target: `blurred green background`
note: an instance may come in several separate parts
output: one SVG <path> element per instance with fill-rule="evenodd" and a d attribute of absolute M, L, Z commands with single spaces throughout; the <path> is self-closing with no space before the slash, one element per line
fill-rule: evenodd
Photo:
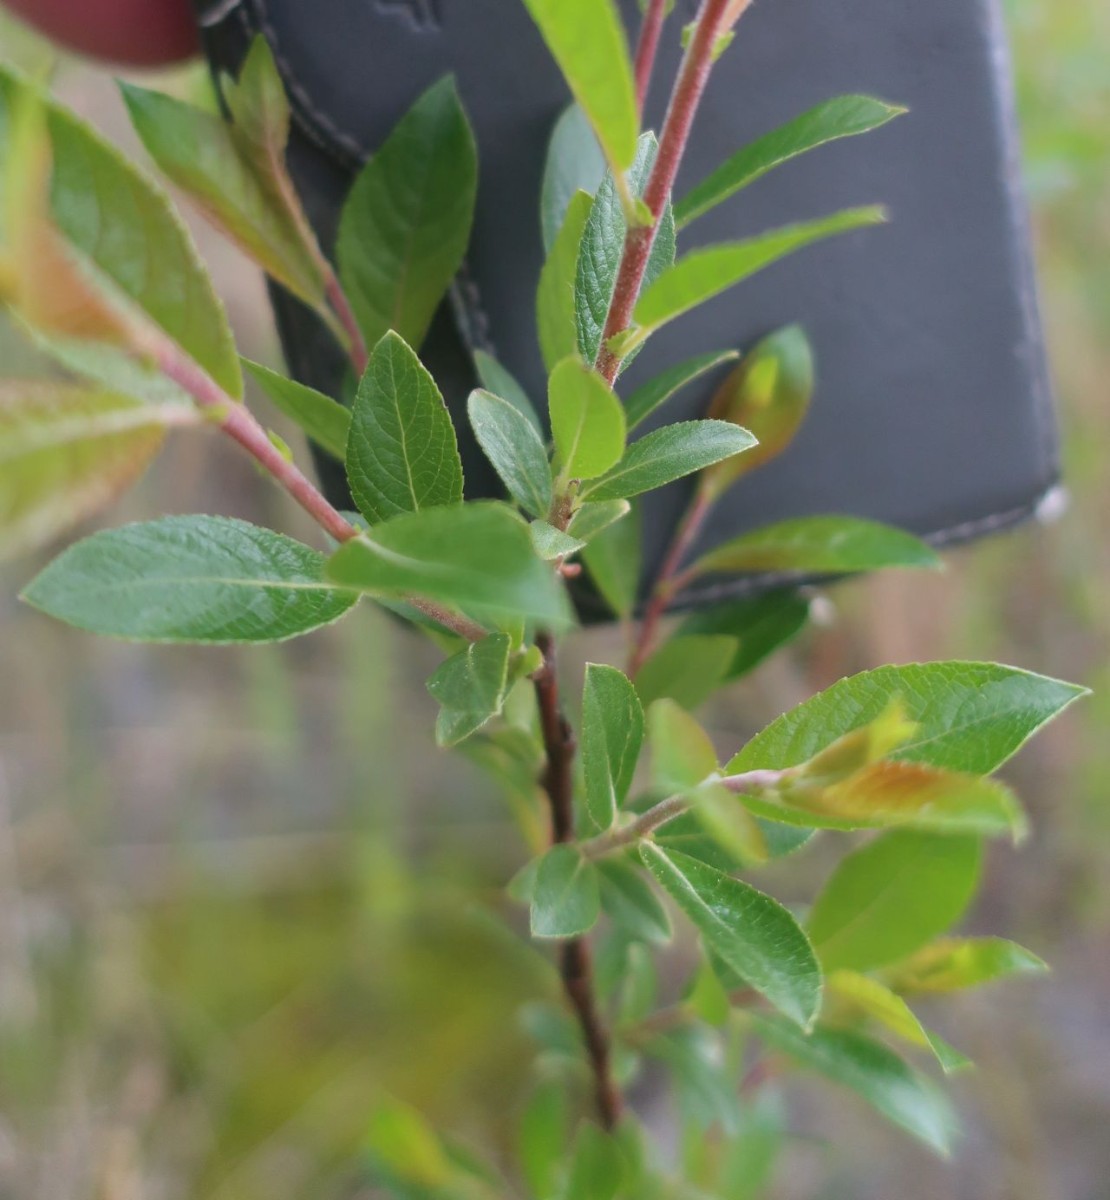
<path fill-rule="evenodd" d="M 436 656 L 364 607 L 350 620 L 291 646 L 248 650 L 150 649 L 99 641 L 48 623 L 15 600 L 36 564 L 23 561 L 0 572 L 0 1200 L 355 1200 L 360 1194 L 352 1166 L 369 1103 L 381 1087 L 406 1097 L 454 1132 L 504 1146 L 533 1051 L 517 1022 L 521 1003 L 554 991 L 545 962 L 504 932 L 499 889 L 526 853 L 501 801 L 473 767 L 432 747 L 433 708 L 421 685 Z M 718 706 L 710 721 L 725 746 L 837 677 L 884 661 L 987 656 L 1087 683 L 1096 693 L 1027 749 L 1007 773 L 1028 801 L 1036 834 L 1020 853 L 996 847 L 971 927 L 1016 938 L 1053 962 L 1054 975 L 947 1004 L 934 1019 L 981 1066 L 955 1088 L 968 1131 L 955 1163 L 939 1163 L 819 1083 L 791 1095 L 798 1133 L 768 1195 L 777 1200 L 1106 1200 L 1110 1192 L 1110 636 L 1110 403 L 1110 6 L 1090 0 L 1009 0 L 1020 108 L 1047 327 L 1062 410 L 1071 509 L 1064 521 L 957 552 L 943 577 L 886 577 L 836 589 L 832 618 Z M 176 442 L 155 474 L 110 515 L 113 523 L 166 511 L 219 510 L 307 534 L 301 516 L 231 451 L 203 435 Z M 278 359 L 261 282 L 232 250 L 198 230 L 247 355 Z M 108 75 L 65 60 L 56 75 L 62 97 L 124 145 L 134 146 Z M 43 52 L 22 30 L 2 23 L 0 53 L 32 64 Z M 0 339 L 5 376 L 21 370 L 19 348 Z M 650 1120 L 666 1121 L 650 1088 L 637 1098 Z"/>

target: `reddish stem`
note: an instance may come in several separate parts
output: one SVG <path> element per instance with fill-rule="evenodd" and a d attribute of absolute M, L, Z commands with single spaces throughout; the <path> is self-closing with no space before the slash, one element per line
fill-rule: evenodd
<path fill-rule="evenodd" d="M 335 272 L 329 265 L 327 269 L 326 290 L 327 301 L 346 334 L 348 342 L 346 349 L 356 374 L 360 377 L 365 371 L 368 363 L 369 355 L 360 327 L 349 300 Z"/>
<path fill-rule="evenodd" d="M 642 112 L 652 77 L 661 34 L 666 15 L 667 0 L 650 0 L 642 24 L 635 57 L 635 79 L 638 109 Z"/>

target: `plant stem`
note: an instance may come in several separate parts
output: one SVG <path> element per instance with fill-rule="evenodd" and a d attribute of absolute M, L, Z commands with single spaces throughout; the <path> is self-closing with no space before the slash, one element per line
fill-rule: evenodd
<path fill-rule="evenodd" d="M 642 24 L 635 57 L 635 78 L 638 108 L 642 112 L 652 77 L 662 29 L 665 19 L 668 0 L 649 0 Z"/>
<path fill-rule="evenodd" d="M 368 365 L 369 355 L 362 333 L 349 300 L 333 268 L 327 263 L 326 286 L 326 299 L 346 336 L 347 343 L 345 347 L 355 372 L 360 378 Z"/>

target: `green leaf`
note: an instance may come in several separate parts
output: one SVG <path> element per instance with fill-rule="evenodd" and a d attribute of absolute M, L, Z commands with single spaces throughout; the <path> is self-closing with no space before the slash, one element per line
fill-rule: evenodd
<path fill-rule="evenodd" d="M 662 698 L 669 698 L 687 709 L 695 709 L 705 702 L 724 680 L 730 665 L 736 656 L 738 643 L 734 637 L 715 635 L 672 637 L 650 656 L 637 675 L 637 689 L 646 705 Z"/>
<path fill-rule="evenodd" d="M 614 1200 L 622 1183 L 625 1171 L 623 1159 L 618 1143 L 614 1138 L 589 1122 L 584 1122 L 581 1126 L 575 1144 L 563 1200 Z"/>
<path fill-rule="evenodd" d="M 1048 965 L 1034 954 L 1013 942 L 998 938 L 981 937 L 977 938 L 942 938 L 921 948 L 911 957 L 890 967 L 886 973 L 886 978 L 892 988 L 899 992 L 924 993 L 946 993 L 977 987 L 1017 974 L 1047 972 Z"/>
<path fill-rule="evenodd" d="M 568 845 L 557 845 L 548 851 L 540 861 L 533 891 L 531 910 L 531 934 L 538 938 L 570 938 L 586 933 L 596 922 L 600 914 L 599 880 L 596 867 L 581 855 L 577 849 Z"/>
<path fill-rule="evenodd" d="M 652 844 L 642 845 L 641 853 L 650 871 L 701 932 L 708 948 L 790 1019 L 807 1028 L 815 1021 L 821 1005 L 821 970 L 808 939 L 789 912 L 770 897 L 686 855 L 673 851 L 665 853 Z"/>
<path fill-rule="evenodd" d="M 321 392 L 292 380 L 256 362 L 243 358 L 242 364 L 277 408 L 299 426 L 310 438 L 340 461 L 345 459 L 352 415 L 344 406 Z"/>
<path fill-rule="evenodd" d="M 669 792 L 683 792 L 695 788 L 717 773 L 719 761 L 712 743 L 707 734 L 693 717 L 672 700 L 662 699 L 652 703 L 648 714 L 652 760 L 652 779 L 662 789 Z"/>
<path fill-rule="evenodd" d="M 803 630 L 809 618 L 810 601 L 793 588 L 783 588 L 728 602 L 694 613 L 683 622 L 673 640 L 677 641 L 692 636 L 718 635 L 738 638 L 739 646 L 721 678 L 726 681 L 739 678 L 751 672 L 772 653 L 789 642 Z"/>
<path fill-rule="evenodd" d="M 366 1129 L 365 1146 L 376 1163 L 406 1182 L 432 1188 L 440 1188 L 450 1183 L 454 1170 L 439 1139 L 431 1127 L 415 1109 L 392 1099 L 387 1099 L 378 1103 L 371 1112 Z"/>
<path fill-rule="evenodd" d="M 873 722 L 895 701 L 902 702 L 906 718 L 918 726 L 917 732 L 895 752 L 894 758 L 972 774 L 989 775 L 1010 758 L 1037 730 L 1086 692 L 1085 688 L 995 663 L 942 662 L 885 667 L 846 678 L 777 719 L 747 744 L 726 767 L 728 775 L 756 769 L 783 769 L 803 764 L 840 737 Z"/>
<path fill-rule="evenodd" d="M 622 619 L 630 619 L 636 608 L 642 568 L 642 516 L 637 507 L 623 519 L 612 522 L 592 534 L 582 554 L 582 558 L 596 587 L 615 615 Z M 583 506 L 579 513 L 602 508 L 600 504 Z M 577 521 L 572 521 L 570 528 L 579 536 L 579 527 Z M 602 503 L 628 505 L 628 500 Z M 608 514 L 593 513 L 589 516 L 600 518 Z"/>
<path fill-rule="evenodd" d="M 634 687 L 628 679 L 615 667 L 591 663 L 586 665 L 581 736 L 587 812 L 599 829 L 606 830 L 612 825 L 627 796 L 637 764 L 644 736 L 644 713 Z"/>
<path fill-rule="evenodd" d="M 949 928 L 962 917 L 978 886 L 982 854 L 978 839 L 899 830 L 881 836 L 842 859 L 818 897 L 809 916 L 808 929 L 826 970 L 845 968 L 864 970 L 885 965 L 910 954 Z"/>
<path fill-rule="evenodd" d="M 451 79 L 443 79 L 422 95 L 359 173 L 342 209 L 337 244 L 340 274 L 367 343 L 372 346 L 391 329 L 416 348 L 422 344 L 432 318 L 462 262 L 469 238 L 477 187 L 477 154 L 473 135 Z"/>
<path fill-rule="evenodd" d="M 630 513 L 633 507 L 627 499 L 583 504 L 574 512 L 567 530 L 574 536 L 588 542 Z"/>
<path fill-rule="evenodd" d="M 453 423 L 436 384 L 411 348 L 398 334 L 389 332 L 375 345 L 355 396 L 346 456 L 347 474 L 351 492 L 362 514 L 373 524 L 402 513 L 462 502 L 463 475 Z"/>
<path fill-rule="evenodd" d="M 567 359 L 556 367 L 549 380 L 549 407 L 553 439 L 558 453 L 562 476 L 567 479 L 590 479 L 603 474 L 621 459 L 625 442 L 625 417 L 619 401 L 599 374 L 575 359 Z"/>
<path fill-rule="evenodd" d="M 834 98 L 816 106 L 740 150 L 688 193 L 676 206 L 676 220 L 680 227 L 684 227 L 775 167 L 810 150 L 837 139 L 864 133 L 879 127 L 907 110 L 867 96 L 846 95 Z"/>
<path fill-rule="evenodd" d="M 772 1048 L 788 1055 L 801 1065 L 853 1090 L 885 1117 L 941 1154 L 948 1156 L 956 1127 L 955 1117 L 947 1101 L 935 1084 L 914 1072 L 905 1062 L 881 1044 L 860 1034 L 819 1027 L 806 1037 L 788 1023 L 772 1015 L 753 1015 L 756 1031 Z"/>
<path fill-rule="evenodd" d="M 576 314 L 576 277 L 580 247 L 593 202 L 588 193 L 578 192 L 571 199 L 562 224 L 542 268 L 536 298 L 536 315 L 538 336 L 545 368 L 550 373 L 565 359 L 578 354 L 578 320 Z"/>
<path fill-rule="evenodd" d="M 940 567 L 940 559 L 928 545 L 911 534 L 876 522 L 851 517 L 820 516 L 787 520 L 740 536 L 715 548 L 696 562 L 690 570 L 698 573 L 727 572 L 783 571 L 844 573 L 894 567 Z"/>
<path fill-rule="evenodd" d="M 669 943 L 672 936 L 672 926 L 666 910 L 646 879 L 642 871 L 625 859 L 607 858 L 598 863 L 601 906 L 618 930 L 627 938 L 658 945 Z"/>
<path fill-rule="evenodd" d="M 468 412 L 471 425 L 479 444 L 514 500 L 524 509 L 537 517 L 545 517 L 550 510 L 552 498 L 551 477 L 546 448 L 535 428 L 526 417 L 508 401 L 488 391 L 477 390 L 471 393 L 468 404 Z"/>
<path fill-rule="evenodd" d="M 485 389 L 506 400 L 525 416 L 538 432 L 542 432 L 539 418 L 526 391 L 513 374 L 491 355 L 481 350 L 476 350 L 472 353 L 480 382 Z"/>
<path fill-rule="evenodd" d="M 576 194 L 583 191 L 592 197 L 600 185 L 606 170 L 605 158 L 588 118 L 578 104 L 571 104 L 562 113 L 555 125 L 548 148 L 541 190 L 541 222 L 545 252 L 550 253 L 560 230 L 564 225 L 568 208 Z"/>
<path fill-rule="evenodd" d="M 189 236 L 164 192 L 76 116 L 48 100 L 44 100 L 53 158 L 50 198 L 52 219 L 67 241 L 190 355 L 235 399 L 242 396 L 242 380 L 232 336 L 221 304 Z M 0 125 L 9 117 L 18 93 L 27 86 L 0 68 Z"/>
<path fill-rule="evenodd" d="M 502 710 L 508 685 L 508 669 L 512 646 L 511 638 L 505 634 L 495 634 L 473 643 L 440 665 L 427 682 L 428 691 L 441 705 L 436 725 L 436 739 L 440 746 L 451 747 L 473 734 Z"/>
<path fill-rule="evenodd" d="M 536 520 L 531 522 L 529 528 L 534 548 L 539 557 L 547 561 L 568 557 L 583 549 L 586 543 L 565 533 L 544 521 Z"/>
<path fill-rule="evenodd" d="M 567 626 L 571 617 L 563 589 L 552 570 L 535 555 L 526 524 L 504 504 L 484 502 L 447 507 L 436 507 L 396 517 L 347 542 L 328 560 L 327 575 L 337 584 L 389 598 L 414 594 L 460 606 L 475 606 L 491 613 Z"/>
<path fill-rule="evenodd" d="M 554 1195 L 564 1168 L 568 1141 L 570 1113 L 567 1092 L 561 1081 L 552 1080 L 540 1083 L 521 1116 L 517 1145 L 519 1159 L 525 1180 L 532 1194 L 546 1198 Z"/>
<path fill-rule="evenodd" d="M 666 370 L 633 392 L 625 402 L 626 416 L 630 432 L 646 419 L 681 389 L 700 377 L 727 362 L 734 361 L 740 357 L 738 351 L 720 351 L 697 355 Z"/>
<path fill-rule="evenodd" d="M 31 582 L 22 597 L 36 608 L 71 625 L 100 634 L 139 641 L 220 643 L 281 641 L 336 621 L 356 603 L 357 594 L 330 586 L 323 577 L 324 557 L 294 540 L 238 520 L 207 516 L 170 517 L 100 532 L 68 548 Z"/>
<path fill-rule="evenodd" d="M 591 123 L 607 160 L 615 171 L 627 170 L 634 160 L 639 122 L 630 58 L 622 20 L 612 0 L 524 0 L 575 99 Z"/>
<path fill-rule="evenodd" d="M 740 1109 L 735 1078 L 728 1062 L 724 1061 L 719 1037 L 708 1028 L 687 1024 L 655 1037 L 645 1046 L 646 1052 L 665 1064 L 672 1076 L 679 1109 L 685 1125 L 696 1129 L 703 1139 L 710 1127 L 719 1126 L 727 1139 L 732 1137 L 739 1123 Z M 691 1200 L 702 1200 L 704 1192 L 690 1192 Z"/>
<path fill-rule="evenodd" d="M 632 497 L 665 485 L 747 449 L 755 444 L 754 438 L 744 430 L 725 422 L 704 420 L 674 423 L 647 434 L 629 447 L 620 461 L 606 474 L 583 487 L 581 497 L 596 501 Z"/>
<path fill-rule="evenodd" d="M 0 382 L 0 558 L 10 557 L 43 544 L 112 501 L 138 478 L 163 445 L 166 425 L 176 416 L 190 417 L 190 410 L 145 404 L 111 392 L 43 380 Z"/>
<path fill-rule="evenodd" d="M 830 236 L 879 223 L 885 219 L 882 208 L 870 207 L 843 211 L 826 218 L 782 228 L 750 239 L 696 250 L 676 262 L 642 293 L 634 312 L 635 344 L 641 343 L 658 328 L 753 275 L 764 268 L 799 249 Z"/>

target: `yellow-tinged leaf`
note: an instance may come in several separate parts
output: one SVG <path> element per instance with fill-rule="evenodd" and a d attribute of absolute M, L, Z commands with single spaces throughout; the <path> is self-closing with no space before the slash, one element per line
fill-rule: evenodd
<path fill-rule="evenodd" d="M 978 938 L 942 938 L 922 948 L 908 959 L 890 968 L 886 973 L 887 982 L 898 992 L 944 993 L 976 987 L 1019 973 L 1040 973 L 1048 970 L 1047 964 L 1037 956 L 1014 942 L 999 938 L 982 937 Z"/>
<path fill-rule="evenodd" d="M 918 733 L 918 725 L 907 717 L 905 702 L 896 695 L 877 718 L 864 726 L 841 737 L 799 769 L 802 778 L 833 782 L 845 778 L 864 767 L 886 758 Z"/>

